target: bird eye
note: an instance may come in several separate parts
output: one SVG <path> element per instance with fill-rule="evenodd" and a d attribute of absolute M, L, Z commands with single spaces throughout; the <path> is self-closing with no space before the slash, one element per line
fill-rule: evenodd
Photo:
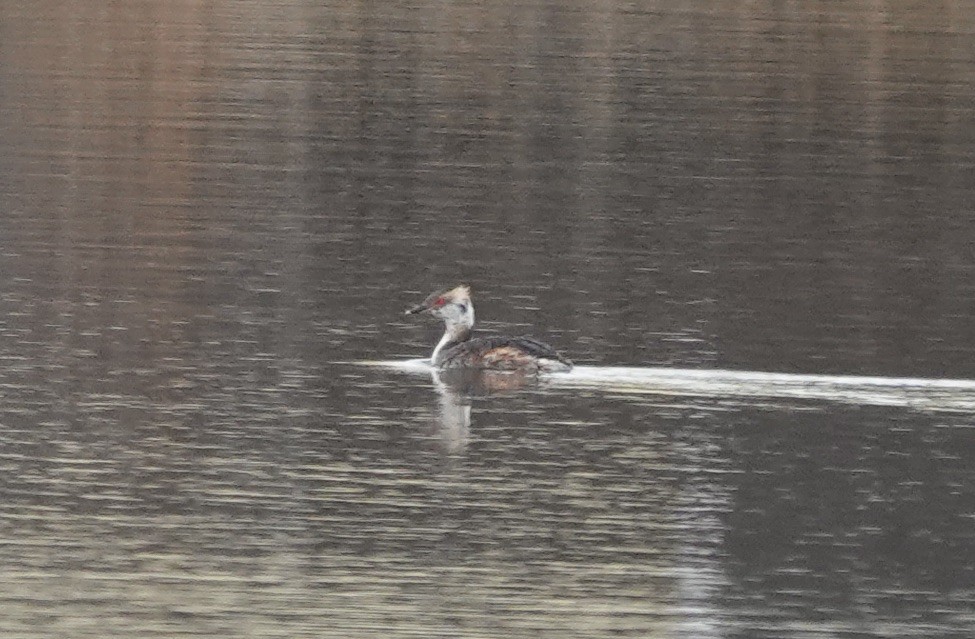
<path fill-rule="evenodd" d="M 466 313 L 467 309 L 467 306 L 464 304 L 460 304 L 458 305 L 461 313 Z"/>

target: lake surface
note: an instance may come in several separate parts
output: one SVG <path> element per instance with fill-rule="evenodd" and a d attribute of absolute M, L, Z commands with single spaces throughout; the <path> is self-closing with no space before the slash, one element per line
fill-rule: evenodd
<path fill-rule="evenodd" d="M 666 2 L 200 2 L 62 3 L 43 0 L 0 8 L 0 633 L 4 637 L 668 637 L 705 638 L 970 637 L 975 635 L 975 381 L 975 17 L 967 3 L 756 3 L 701 8 Z M 577 371 L 532 383 L 459 384 L 432 374 L 422 362 L 439 338 L 439 326 L 401 314 L 433 289 L 470 282 L 482 330 L 542 337 L 578 363 Z"/>

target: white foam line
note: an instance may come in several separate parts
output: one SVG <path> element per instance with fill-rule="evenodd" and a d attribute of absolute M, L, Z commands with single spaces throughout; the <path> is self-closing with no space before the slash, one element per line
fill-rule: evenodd
<path fill-rule="evenodd" d="M 432 369 L 428 358 L 421 359 L 401 360 L 369 360 L 346 362 L 332 362 L 335 363 L 344 363 L 365 366 L 396 369 L 408 372 L 429 374 Z"/>
<path fill-rule="evenodd" d="M 580 388 L 599 388 L 627 394 L 653 394 L 668 393 L 681 395 L 750 398 L 812 399 L 857 404 L 912 407 L 922 410 L 962 412 L 975 412 L 975 380 L 883 377 L 867 376 L 790 374 L 746 371 L 657 368 L 599 367 L 579 366 L 569 373 L 551 377 L 552 385 Z"/>
<path fill-rule="evenodd" d="M 581 381 L 606 382 L 626 380 L 649 382 L 664 381 L 713 382 L 720 381 L 740 383 L 786 384 L 791 385 L 821 385 L 855 387 L 879 387 L 958 390 L 975 392 L 975 380 L 957 379 L 832 375 L 797 374 L 713 369 L 681 369 L 657 367 L 602 367 L 576 366 L 572 371 L 559 377 L 567 380 L 575 378 Z"/>
<path fill-rule="evenodd" d="M 851 404 L 909 407 L 928 411 L 975 412 L 975 380 L 841 375 L 817 375 L 705 369 L 681 369 L 657 367 L 605 367 L 577 366 L 570 372 L 545 376 L 549 385 L 555 387 L 599 389 L 624 395 L 663 394 L 689 396 L 752 399 L 800 399 L 828 401 Z M 357 364 L 398 369 L 410 373 L 430 373 L 429 359 L 357 362 Z"/>

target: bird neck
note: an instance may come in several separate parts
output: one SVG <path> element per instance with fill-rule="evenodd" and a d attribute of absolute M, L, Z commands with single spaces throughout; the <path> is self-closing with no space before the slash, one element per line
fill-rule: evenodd
<path fill-rule="evenodd" d="M 440 363 L 439 356 L 448 349 L 454 346 L 470 339 L 472 332 L 472 327 L 464 323 L 448 323 L 444 334 L 431 355 L 431 360 L 435 366 Z"/>

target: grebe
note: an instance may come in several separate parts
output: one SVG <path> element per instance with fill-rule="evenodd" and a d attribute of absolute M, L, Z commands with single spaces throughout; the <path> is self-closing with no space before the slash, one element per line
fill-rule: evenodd
<path fill-rule="evenodd" d="M 491 337 L 471 338 L 474 324 L 474 311 L 468 286 L 461 285 L 454 288 L 436 292 L 427 297 L 423 303 L 407 310 L 406 314 L 428 313 L 443 320 L 445 324 L 445 333 L 431 355 L 431 363 L 440 369 L 455 368 L 557 372 L 572 370 L 572 363 L 563 357 L 550 346 L 529 337 Z"/>

